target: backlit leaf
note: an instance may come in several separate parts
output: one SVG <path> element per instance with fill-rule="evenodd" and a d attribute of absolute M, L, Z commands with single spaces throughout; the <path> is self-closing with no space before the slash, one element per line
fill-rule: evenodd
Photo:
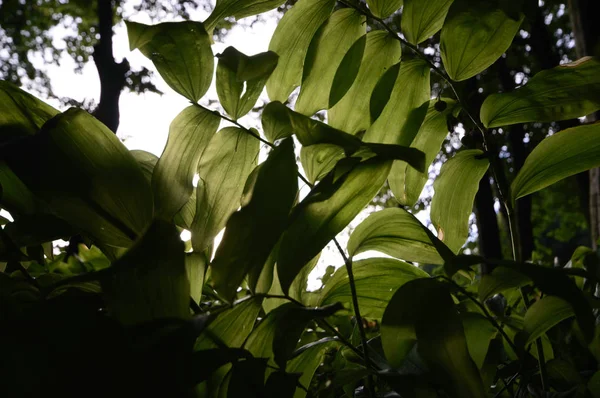
<path fill-rule="evenodd" d="M 480 300 L 484 301 L 496 294 L 512 288 L 518 288 L 531 283 L 530 279 L 522 274 L 509 268 L 501 267 L 497 267 L 489 274 L 483 275 L 478 288 L 478 292 Z"/>
<path fill-rule="evenodd" d="M 345 156 L 343 148 L 333 144 L 315 144 L 317 145 L 303 146 L 300 153 L 300 159 L 307 178 L 312 184 L 326 176 L 335 166 L 337 162 Z"/>
<path fill-rule="evenodd" d="M 208 32 L 212 32 L 215 26 L 222 20 L 227 17 L 233 16 L 237 20 L 246 17 L 262 13 L 278 7 L 286 1 L 284 0 L 217 0 L 215 7 L 210 15 L 204 23 Z"/>
<path fill-rule="evenodd" d="M 264 109 L 261 116 L 261 122 L 265 136 L 272 143 L 276 141 L 290 136 L 293 134 L 288 114 L 288 109 L 285 105 L 278 101 L 274 101 L 267 104 Z"/>
<path fill-rule="evenodd" d="M 479 313 L 467 312 L 461 315 L 464 331 L 469 353 L 478 369 L 482 368 L 491 342 L 496 336 L 498 334 L 498 330 L 491 324 L 489 320 Z"/>
<path fill-rule="evenodd" d="M 526 345 L 531 343 L 551 328 L 564 320 L 575 316 L 572 306 L 567 301 L 555 296 L 546 296 L 533 304 L 527 311 L 524 318 L 524 331 L 527 335 Z"/>
<path fill-rule="evenodd" d="M 330 350 L 334 349 L 340 344 L 334 341 L 330 341 L 320 344 L 315 344 L 305 350 L 299 355 L 287 362 L 286 371 L 290 373 L 301 373 L 299 383 L 304 386 L 309 386 L 314 374 L 317 369 L 323 362 L 325 354 Z M 307 392 L 300 388 L 297 388 L 293 398 L 306 398 Z"/>
<path fill-rule="evenodd" d="M 367 0 L 367 3 L 372 14 L 379 18 L 386 18 L 396 11 L 402 6 L 403 0 Z"/>
<path fill-rule="evenodd" d="M 405 0 L 402 15 L 402 30 L 408 42 L 416 45 L 424 41 L 435 34 L 441 29 L 449 9 L 454 0 L 431 0 L 427 1 L 417 0 Z"/>
<path fill-rule="evenodd" d="M 132 150 L 131 152 L 132 156 L 136 159 L 145 177 L 149 184 L 151 184 L 153 172 L 156 165 L 159 159 L 157 156 L 149 152 L 141 150 Z"/>

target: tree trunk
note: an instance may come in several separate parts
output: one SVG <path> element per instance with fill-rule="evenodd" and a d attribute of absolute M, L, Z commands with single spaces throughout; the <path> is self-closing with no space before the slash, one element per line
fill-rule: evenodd
<path fill-rule="evenodd" d="M 113 10 L 115 5 L 113 0 L 97 0 L 98 28 L 100 38 L 97 44 L 94 48 L 94 62 L 97 68 L 100 80 L 101 86 L 100 102 L 94 112 L 94 116 L 102 122 L 115 133 L 119 125 L 120 114 L 119 109 L 119 100 L 121 92 L 125 86 L 126 75 L 129 71 L 129 62 L 125 59 L 119 63 L 115 61 L 112 48 L 113 43 L 112 39 L 113 33 Z"/>

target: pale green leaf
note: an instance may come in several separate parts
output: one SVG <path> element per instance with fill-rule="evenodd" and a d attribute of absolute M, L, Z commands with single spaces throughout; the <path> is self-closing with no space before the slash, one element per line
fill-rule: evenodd
<path fill-rule="evenodd" d="M 220 119 L 216 114 L 198 105 L 192 105 L 183 110 L 171 123 L 169 130 L 169 135 L 166 146 L 154 169 L 152 181 L 157 216 L 168 220 L 172 219 L 175 215 L 189 199 L 193 189 L 192 181 L 197 168 L 198 162 L 212 137 L 219 127 Z"/>
<path fill-rule="evenodd" d="M 392 14 L 400 8 L 403 4 L 403 0 L 367 0 L 367 3 L 372 14 L 379 18 L 386 18 Z"/>
<path fill-rule="evenodd" d="M 495 338 L 498 333 L 498 331 L 490 322 L 486 317 L 478 313 L 469 312 L 461 314 L 464 331 L 469 353 L 478 369 L 482 369 L 491 341 Z"/>
<path fill-rule="evenodd" d="M 413 279 L 430 277 L 427 273 L 419 268 L 399 260 L 387 258 L 369 258 L 352 262 L 352 267 L 359 305 L 362 316 L 375 319 L 381 319 L 384 309 L 396 290 L 405 283 Z M 318 292 L 317 305 L 323 305 L 341 302 L 351 314 L 352 310 L 352 295 L 347 272 L 345 267 L 340 267 L 327 282 L 322 290 Z"/>
<path fill-rule="evenodd" d="M 279 277 L 283 291 L 287 292 L 292 282 L 303 267 L 307 263 L 313 258 L 368 204 L 381 188 L 389 172 L 390 162 L 375 157 L 359 164 L 343 177 L 333 183 L 333 175 L 321 181 L 297 207 L 292 215 L 292 220 L 282 237 L 277 266 Z"/>
<path fill-rule="evenodd" d="M 596 123 L 567 129 L 544 139 L 537 145 L 526 159 L 524 165 L 517 175 L 511 186 L 512 201 L 540 190 L 554 183 L 572 175 L 600 166 L 600 123 Z"/>
<path fill-rule="evenodd" d="M 512 15 L 508 15 L 501 6 L 502 0 L 491 0 L 487 1 L 473 0 L 455 0 L 450 8 L 441 31 L 440 46 L 442 61 L 447 72 L 451 79 L 455 81 L 462 81 L 478 74 L 490 66 L 508 49 L 524 18 L 524 14 Z"/>
<path fill-rule="evenodd" d="M 365 19 L 359 12 L 351 8 L 343 8 L 333 13 L 327 22 L 325 22 L 313 39 L 309 47 L 305 61 L 301 88 L 299 96 L 295 104 L 295 111 L 308 115 L 313 115 L 316 111 L 329 108 L 329 97 L 335 74 L 343 58 L 354 42 L 365 33 L 366 28 Z"/>
<path fill-rule="evenodd" d="M 188 21 L 168 22 L 150 26 L 130 22 L 126 23 L 130 37 L 130 50 L 137 48 L 148 58 L 153 62 L 159 73 L 171 88 L 194 103 L 198 101 L 207 91 L 212 81 L 214 65 L 214 60 L 211 45 L 211 39 L 201 23 Z"/>
<path fill-rule="evenodd" d="M 408 42 L 416 45 L 424 41 L 435 34 L 441 29 L 449 9 L 454 0 L 430 0 L 426 1 L 420 0 L 405 0 L 402 15 L 402 30 Z"/>
<path fill-rule="evenodd" d="M 286 0 L 217 0 L 215 7 L 209 17 L 203 22 L 208 32 L 212 32 L 216 25 L 222 20 L 231 16 L 238 20 L 242 18 L 262 13 L 278 7 L 283 4 Z"/>
<path fill-rule="evenodd" d="M 530 344 L 547 331 L 564 320 L 576 316 L 570 303 L 558 297 L 549 295 L 544 297 L 533 304 L 527 311 L 524 318 L 524 331 L 527 335 L 526 345 Z"/>
<path fill-rule="evenodd" d="M 356 77 L 350 80 L 351 86 L 343 96 L 328 112 L 328 121 L 331 126 L 351 134 L 367 129 L 371 123 L 369 102 L 373 91 L 379 79 L 385 72 L 389 68 L 400 60 L 401 50 L 400 43 L 386 32 L 378 29 L 367 33 L 362 53 L 361 62 Z M 349 75 L 348 70 L 356 67 L 353 62 L 348 62 L 344 60 L 338 69 L 334 83 L 334 88 L 339 80 L 344 80 Z M 350 55 L 355 45 L 361 45 L 358 41 L 349 51 Z M 330 106 L 333 105 L 330 98 Z"/>
<path fill-rule="evenodd" d="M 446 244 L 453 252 L 457 253 L 466 241 L 469 234 L 469 218 L 472 212 L 474 199 L 479 186 L 479 182 L 488 169 L 489 162 L 481 150 L 465 150 L 459 152 L 442 166 L 440 174 L 436 179 L 433 187 L 435 192 L 431 204 L 431 220 L 438 234 L 438 238 Z"/>
<path fill-rule="evenodd" d="M 267 82 L 266 86 L 269 97 L 272 101 L 285 102 L 292 91 L 301 83 L 303 66 L 310 42 L 319 28 L 329 17 L 334 5 L 335 0 L 299 0 L 283 17 L 277 26 L 269 45 L 269 50 L 279 54 L 279 61 L 277 66 Z"/>
<path fill-rule="evenodd" d="M 523 86 L 512 92 L 493 94 L 487 97 L 481 108 L 481 119 L 484 125 L 489 128 L 527 122 L 550 122 L 571 119 L 588 115 L 600 109 L 600 62 L 597 58 L 586 57 L 577 61 L 561 65 L 551 69 L 542 71 L 533 77 Z"/>
<path fill-rule="evenodd" d="M 200 302 L 202 294 L 202 290 L 204 283 L 205 274 L 209 261 L 204 253 L 192 252 L 190 253 L 186 253 L 185 258 L 185 262 L 187 274 L 190 285 L 190 294 L 197 304 Z"/>
<path fill-rule="evenodd" d="M 224 228 L 228 218 L 239 208 L 242 194 L 247 178 L 256 165 L 259 149 L 259 141 L 247 132 L 237 127 L 226 127 L 213 136 L 209 143 L 205 152 L 198 165 L 198 173 L 200 177 L 196 190 L 197 206 L 194 219 L 191 226 L 192 238 L 192 245 L 195 251 L 203 251 L 212 243 L 215 236 Z"/>

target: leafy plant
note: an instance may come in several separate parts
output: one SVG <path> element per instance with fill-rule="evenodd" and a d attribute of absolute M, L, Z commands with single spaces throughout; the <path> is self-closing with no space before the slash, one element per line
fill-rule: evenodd
<path fill-rule="evenodd" d="M 93 396 L 303 397 L 308 396 L 430 397 L 599 396 L 600 343 L 596 317 L 599 258 L 594 250 L 580 247 L 566 266 L 555 267 L 526 261 L 520 255 L 515 204 L 519 199 L 576 173 L 600 166 L 600 124 L 588 124 L 561 131 L 540 141 L 509 186 L 499 157 L 490 144 L 490 127 L 526 122 L 547 122 L 582 116 L 600 109 L 597 59 L 587 58 L 540 73 L 519 89 L 489 96 L 479 110 L 468 104 L 455 83 L 486 71 L 509 47 L 525 16 L 519 9 L 502 1 L 405 1 L 401 36 L 385 19 L 398 11 L 402 1 L 367 1 L 299 0 L 282 18 L 266 53 L 249 56 L 231 46 L 217 56 L 216 88 L 226 115 L 198 105 L 213 80 L 214 58 L 208 33 L 223 18 L 258 14 L 280 5 L 282 1 L 222 1 L 205 24 L 190 21 L 152 25 L 128 22 L 130 45 L 151 59 L 165 82 L 191 102 L 172 122 L 163 156 L 127 150 L 111 131 L 87 112 L 73 108 L 61 113 L 7 82 L 0 82 L 0 205 L 13 216 L 0 231 L 0 325 L 4 396 L 75 395 L 87 390 Z M 511 259 L 489 258 L 463 253 L 475 194 L 489 168 L 510 222 Z M 481 135 L 480 147 L 466 145 L 443 164 L 435 183 L 431 212 L 434 233 L 401 205 L 414 205 L 426 182 L 427 171 L 456 117 Z M 354 230 L 345 249 L 335 238 L 378 194 L 387 181 L 400 206 L 374 212 Z M 322 289 L 307 292 L 307 279 L 326 244 L 335 242 L 345 266 L 324 277 Z M 236 121 L 252 109 L 264 86 L 271 100 L 262 111 L 263 132 L 247 128 Z M 441 29 L 440 67 L 416 46 Z M 449 98 L 432 98 L 430 73 L 440 78 Z M 55 255 L 52 241 L 68 238 L 69 246 Z M 355 258 L 374 250 L 392 257 Z M 327 109 L 327 123 L 313 118 L 316 111 Z M 257 164 L 261 144 L 269 149 L 266 160 Z M 192 233 L 187 247 L 179 236 L 184 228 Z M 301 89 L 295 107 L 289 97 L 297 86 Z M 299 193 L 299 183 L 311 188 L 303 198 Z M 217 246 L 214 238 L 225 227 L 223 239 Z"/>

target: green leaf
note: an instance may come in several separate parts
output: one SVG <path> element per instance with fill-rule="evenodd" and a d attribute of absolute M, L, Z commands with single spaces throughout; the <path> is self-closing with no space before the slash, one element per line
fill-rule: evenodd
<path fill-rule="evenodd" d="M 441 112 L 435 109 L 435 101 L 430 101 L 426 116 L 411 146 L 425 153 L 425 171 L 421 172 L 403 162 L 398 162 L 393 167 L 389 179 L 389 183 L 396 198 L 401 205 L 408 206 L 412 206 L 417 202 L 424 187 L 428 179 L 428 169 L 435 159 L 448 133 L 447 118 L 459 109 L 455 102 L 450 99 L 442 99 L 447 105 L 445 110 Z"/>
<path fill-rule="evenodd" d="M 293 133 L 290 122 L 288 112 L 288 108 L 279 101 L 274 101 L 267 104 L 264 109 L 261 116 L 261 122 L 265 136 L 272 143 L 280 139 L 286 138 L 292 135 Z"/>
<path fill-rule="evenodd" d="M 15 174 L 4 161 L 0 161 L 0 185 L 1 189 L 0 200 L 0 205 L 5 209 L 12 213 L 19 214 L 25 214 L 30 215 L 36 213 L 42 205 L 29 189 Z"/>
<path fill-rule="evenodd" d="M 279 61 L 277 66 L 267 82 L 266 86 L 269 97 L 272 101 L 285 102 L 292 91 L 301 83 L 303 66 L 308 49 L 312 39 L 319 28 L 329 17 L 334 5 L 335 0 L 299 0 L 283 17 L 276 28 L 269 45 L 269 50 L 279 54 Z"/>
<path fill-rule="evenodd" d="M 367 3 L 372 14 L 377 17 L 382 19 L 386 18 L 392 14 L 396 11 L 402 6 L 403 0 L 367 0 Z"/>
<path fill-rule="evenodd" d="M 600 398 L 600 371 L 596 371 L 588 381 L 587 386 L 587 388 L 592 395 L 593 398 Z"/>
<path fill-rule="evenodd" d="M 249 175 L 256 165 L 259 149 L 259 141 L 246 131 L 236 127 L 226 127 L 213 136 L 205 152 L 198 165 L 198 173 L 200 177 L 197 187 L 197 207 L 191 227 L 192 237 L 192 245 L 195 251 L 203 251 L 213 242 L 214 238 L 224 227 L 229 217 L 239 208 L 244 186 Z"/>
<path fill-rule="evenodd" d="M 391 163 L 375 157 L 359 164 L 344 177 L 333 182 L 333 177 L 322 180 L 296 208 L 292 216 L 292 220 L 282 237 L 277 265 L 278 273 L 283 291 L 287 292 L 291 283 L 304 265 L 314 257 L 368 204 L 381 188 L 389 171 Z"/>
<path fill-rule="evenodd" d="M 277 54 L 271 51 L 257 54 L 253 56 L 248 56 L 238 51 L 232 47 L 227 47 L 222 54 L 216 55 L 219 59 L 216 75 L 216 87 L 218 96 L 222 106 L 229 115 L 235 120 L 245 115 L 252 109 L 261 93 L 268 78 L 276 66 L 278 58 Z"/>
<path fill-rule="evenodd" d="M 189 199 L 193 189 L 192 181 L 197 168 L 198 162 L 212 137 L 218 129 L 220 122 L 220 118 L 212 112 L 198 105 L 192 105 L 183 110 L 172 122 L 169 129 L 169 135 L 166 146 L 155 168 L 152 178 L 152 182 L 157 216 L 168 220 L 172 219 L 175 215 Z"/>
<path fill-rule="evenodd" d="M 225 298 L 231 300 L 247 273 L 256 268 L 263 267 L 271 251 L 277 242 L 287 223 L 289 213 L 295 201 L 298 189 L 297 182 L 295 157 L 292 139 L 287 139 L 273 150 L 257 172 L 255 182 L 249 194 L 243 199 L 242 208 L 231 216 L 228 221 L 223 239 L 217 250 L 215 257 L 211 265 L 214 288 Z"/>
<path fill-rule="evenodd" d="M 112 265 L 114 272 L 108 280 L 102 281 L 102 286 L 110 314 L 125 325 L 133 325 L 163 318 L 189 318 L 190 287 L 187 277 L 184 254 L 184 246 L 177 229 L 173 224 L 158 220 L 152 223 L 142 238 L 128 251 Z"/>
<path fill-rule="evenodd" d="M 479 313 L 467 312 L 461 315 L 461 318 L 463 325 L 467 344 L 470 355 L 478 369 L 482 369 L 491 341 L 496 337 L 498 330 L 491 324 L 489 320 Z"/>
<path fill-rule="evenodd" d="M 466 241 L 469 233 L 468 221 L 472 212 L 474 199 L 479 186 L 479 182 L 488 169 L 489 161 L 483 156 L 483 152 L 479 150 L 465 150 L 459 152 L 442 166 L 440 173 L 433 185 L 435 193 L 431 203 L 431 220 L 438 233 L 438 238 L 446 244 L 453 252 L 457 253 Z"/>
<path fill-rule="evenodd" d="M 527 335 L 526 345 L 530 344 L 547 331 L 562 321 L 575 316 L 572 306 L 567 301 L 555 296 L 546 296 L 541 299 L 530 306 L 525 315 L 524 320 L 524 331 Z"/>
<path fill-rule="evenodd" d="M 341 63 L 343 58 L 354 42 L 366 32 L 366 18 L 357 11 L 351 8 L 342 8 L 332 14 L 328 21 L 323 24 L 313 39 L 309 47 L 305 61 L 301 88 L 299 96 L 295 104 L 296 111 L 310 116 L 319 110 L 329 108 L 329 98 L 336 71 Z"/>
<path fill-rule="evenodd" d="M 148 58 L 153 62 L 159 73 L 170 87 L 175 91 L 195 103 L 206 93 L 212 81 L 214 66 L 214 60 L 211 45 L 211 39 L 201 23 L 188 21 L 168 22 L 150 26 L 137 23 L 126 22 L 128 30 L 130 47 L 132 51 L 137 48 Z"/>
<path fill-rule="evenodd" d="M 400 61 L 386 70 L 385 72 L 378 81 L 370 97 L 370 113 L 371 123 L 377 120 L 383 111 L 389 100 L 393 92 L 400 71 L 401 63 Z"/>
<path fill-rule="evenodd" d="M 503 267 L 495 267 L 490 274 L 483 275 L 479 284 L 478 291 L 479 297 L 481 301 L 484 301 L 496 294 L 507 290 L 524 286 L 532 282 L 531 280 L 523 274 L 509 268 Z"/>
<path fill-rule="evenodd" d="M 9 238 L 19 247 L 26 247 L 38 245 L 60 239 L 68 239 L 77 232 L 65 221 L 50 214 L 42 214 L 22 215 L 13 222 L 9 223 L 5 226 L 4 231 Z"/>
<path fill-rule="evenodd" d="M 443 261 L 432 242 L 431 238 L 426 229 L 412 214 L 401 208 L 388 208 L 370 214 L 362 223 L 358 225 L 351 235 L 348 242 L 348 252 L 351 257 L 360 253 L 372 250 L 378 251 L 394 257 L 426 264 L 443 264 Z"/>
<path fill-rule="evenodd" d="M 561 65 L 551 69 L 542 71 L 533 77 L 523 86 L 511 92 L 488 95 L 481 108 L 481 119 L 484 125 L 489 128 L 527 122 L 551 122 L 576 118 L 590 114 L 600 109 L 600 59 L 585 57 L 574 62 Z"/>
<path fill-rule="evenodd" d="M 400 43 L 386 32 L 379 30 L 373 30 L 366 35 L 366 41 L 362 43 L 360 38 L 351 48 L 337 70 L 330 96 L 330 108 L 328 114 L 328 123 L 333 127 L 351 134 L 367 129 L 371 123 L 369 102 L 373 91 L 378 81 L 385 71 L 400 60 L 401 52 Z M 350 88 L 340 94 L 334 91 L 337 86 Z M 356 59 L 361 59 L 358 72 L 352 73 L 356 66 Z M 365 50 L 360 51 L 363 46 Z M 338 103 L 337 98 L 341 98 Z"/>
<path fill-rule="evenodd" d="M 455 0 L 450 8 L 441 31 L 440 46 L 442 61 L 448 74 L 452 80 L 457 81 L 465 80 L 483 71 L 491 65 L 508 49 L 524 18 L 522 13 L 518 13 L 518 19 L 514 19 L 505 12 L 501 5 L 502 0 L 481 1 L 477 0 Z"/>
<path fill-rule="evenodd" d="M 210 15 L 204 23 L 208 32 L 212 32 L 216 25 L 222 20 L 227 17 L 233 17 L 237 20 L 250 16 L 262 13 L 278 7 L 283 4 L 286 0 L 217 0 L 215 7 Z"/>
<path fill-rule="evenodd" d="M 156 165 L 159 159 L 157 156 L 149 152 L 141 150 L 131 150 L 131 155 L 135 158 L 139 165 L 145 177 L 149 184 L 151 184 L 153 172 Z"/>
<path fill-rule="evenodd" d="M 522 197 L 531 194 L 565 178 L 589 169 L 600 166 L 600 123 L 584 125 L 564 130 L 542 140 L 527 157 L 523 166 L 517 175 L 511 186 L 511 197 L 513 202 Z"/>
<path fill-rule="evenodd" d="M 323 363 L 324 357 L 328 351 L 334 349 L 339 343 L 335 341 L 330 341 L 318 344 L 314 344 L 306 349 L 300 354 L 287 362 L 286 368 L 286 372 L 291 373 L 301 373 L 299 383 L 304 386 L 309 386 L 315 372 L 319 366 Z M 307 392 L 302 389 L 297 388 L 293 398 L 306 398 Z"/>
<path fill-rule="evenodd" d="M 458 397 L 482 397 L 486 395 L 479 372 L 469 353 L 462 322 L 457 312 L 448 288 L 437 280 L 423 278 L 409 281 L 397 290 L 384 312 L 381 328 L 382 343 L 385 355 L 391 365 L 396 368 L 400 367 L 404 358 L 412 348 L 415 342 L 418 342 L 418 351 L 428 366 L 434 377 Z M 434 326 L 443 324 L 443 328 Z"/>
<path fill-rule="evenodd" d="M 227 398 L 235 398 L 245 396 L 252 398 L 257 398 L 264 397 L 264 383 L 267 364 L 265 360 L 260 358 L 249 358 L 245 360 L 234 362 L 230 373 L 230 379 L 227 392 Z"/>
<path fill-rule="evenodd" d="M 46 203 L 55 215 L 65 220 L 72 226 L 85 232 L 103 244 L 124 247 L 128 247 L 149 225 L 153 215 L 153 203 L 151 189 L 136 160 L 115 135 L 105 126 L 85 111 L 72 108 L 48 121 L 40 133 L 20 140 L 4 147 L 2 155 L 16 176 L 38 197 Z"/>
<path fill-rule="evenodd" d="M 204 253 L 191 252 L 193 253 L 185 253 L 185 261 L 188 279 L 190 284 L 190 294 L 196 303 L 200 303 L 205 274 L 209 261 Z"/>
<path fill-rule="evenodd" d="M 427 1 L 417 0 L 405 0 L 402 15 L 402 31 L 408 42 L 416 45 L 424 41 L 435 34 L 441 29 L 449 9 L 454 0 L 431 0 Z"/>
<path fill-rule="evenodd" d="M 362 260 L 354 261 L 352 266 L 359 305 L 362 316 L 375 319 L 381 319 L 384 309 L 396 290 L 405 283 L 417 278 L 428 278 L 428 274 L 417 267 L 399 260 L 387 258 L 370 258 Z M 340 267 L 331 277 L 320 292 L 317 301 L 317 305 L 325 305 L 340 302 L 345 305 L 348 309 L 352 308 L 352 300 L 351 289 L 345 267 Z"/>
<path fill-rule="evenodd" d="M 330 91 L 328 108 L 332 107 L 339 102 L 353 85 L 361 67 L 366 46 L 369 35 L 363 35 L 353 43 L 344 56 L 335 73 L 333 82 Z"/>
<path fill-rule="evenodd" d="M 345 157 L 344 149 L 334 144 L 316 144 L 309 146 L 302 146 L 300 154 L 300 159 L 307 178 L 312 184 L 324 177 L 334 168 L 338 161 Z"/>

